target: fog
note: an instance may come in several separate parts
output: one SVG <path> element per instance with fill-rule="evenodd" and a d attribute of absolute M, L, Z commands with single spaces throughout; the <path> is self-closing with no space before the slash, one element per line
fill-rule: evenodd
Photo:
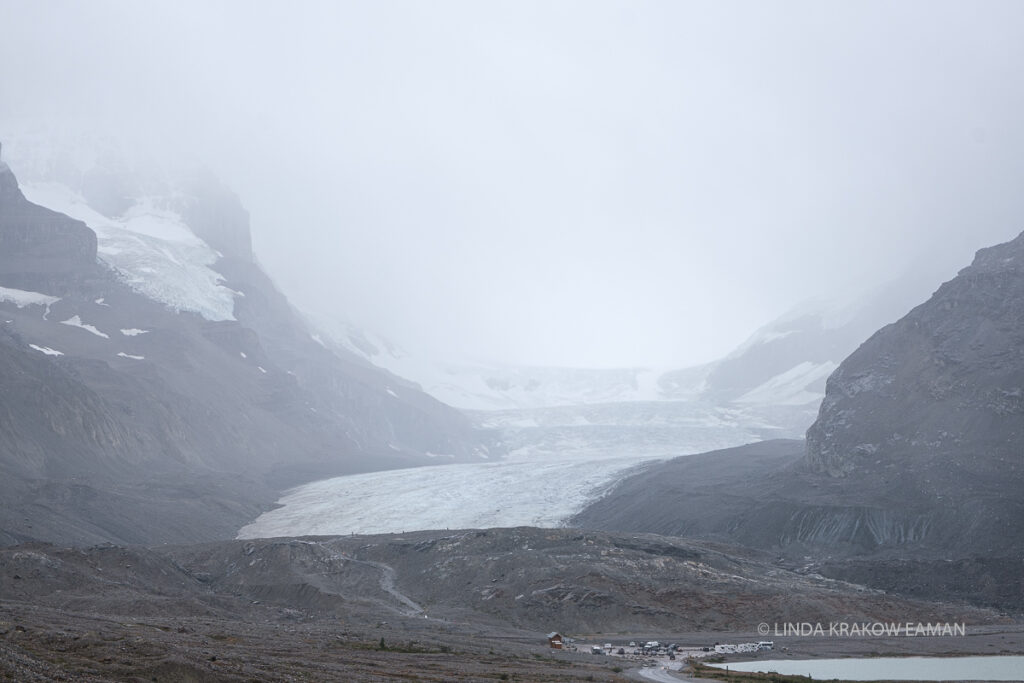
<path fill-rule="evenodd" d="M 71 130 L 116 137 L 158 155 L 188 157 L 210 166 L 250 209 L 257 258 L 296 305 L 310 312 L 349 319 L 423 355 L 541 365 L 678 367 L 720 357 L 760 326 L 808 297 L 848 296 L 913 271 L 931 288 L 969 262 L 975 249 L 1012 238 L 1024 228 L 1024 3 L 911 2 L 486 2 L 69 2 L 0 0 L 0 141 L 23 130 Z"/>

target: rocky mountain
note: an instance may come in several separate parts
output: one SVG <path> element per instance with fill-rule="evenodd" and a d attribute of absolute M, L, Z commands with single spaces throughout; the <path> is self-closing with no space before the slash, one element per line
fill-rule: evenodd
<path fill-rule="evenodd" d="M 1024 549 L 1024 461 L 1022 457 L 1024 344 L 1024 242 L 1024 237 L 980 251 L 972 264 L 901 319 L 877 331 L 831 374 L 818 418 L 808 432 L 806 446 L 797 442 L 757 445 L 657 464 L 629 479 L 578 515 L 575 522 L 587 527 L 690 535 L 715 538 L 817 559 L 857 555 L 876 567 L 886 586 L 921 586 L 912 575 L 926 565 L 959 558 L 976 579 L 979 563 L 988 568 L 990 590 L 974 592 L 974 599 L 1024 607 L 1024 595 L 995 590 Z M 852 566 L 839 561 L 829 566 L 840 575 Z M 872 575 L 862 565 L 856 572 L 859 581 Z M 895 558 L 913 559 L 922 564 L 893 564 Z"/>
<path fill-rule="evenodd" d="M 76 543 L 106 541 L 153 543 L 227 537 L 272 503 L 281 489 L 319 476 L 431 463 L 425 453 L 445 453 L 456 459 L 475 459 L 481 448 L 480 437 L 463 415 L 358 358 L 325 348 L 252 259 L 247 215 L 235 196 L 207 176 L 159 186 L 129 187 L 122 175 L 93 171 L 36 180 L 21 187 L 8 165 L 0 165 L 0 543 L 37 539 Z"/>

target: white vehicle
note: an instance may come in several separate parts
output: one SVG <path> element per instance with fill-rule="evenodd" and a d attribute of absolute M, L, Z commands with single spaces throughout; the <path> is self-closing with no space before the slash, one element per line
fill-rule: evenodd
<path fill-rule="evenodd" d="M 761 650 L 771 650 L 775 647 L 773 641 L 760 641 L 758 644 L 758 648 Z"/>

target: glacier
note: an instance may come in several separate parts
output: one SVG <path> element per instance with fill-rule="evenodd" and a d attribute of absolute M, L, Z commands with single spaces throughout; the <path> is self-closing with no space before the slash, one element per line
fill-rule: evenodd
<path fill-rule="evenodd" d="M 636 463 L 631 457 L 597 460 L 519 460 L 484 463 L 440 465 L 355 475 L 319 481 L 291 491 L 278 501 L 282 507 L 262 515 L 257 520 L 240 530 L 237 538 L 252 538 L 315 534 L 382 533 L 445 528 L 477 528 L 523 526 L 552 527 L 559 525 L 599 493 L 618 473 Z"/>
<path fill-rule="evenodd" d="M 777 435 L 753 414 L 695 403 L 661 401 L 471 413 L 479 427 L 497 430 L 510 454 L 498 461 L 442 464 L 337 477 L 300 486 L 286 492 L 278 501 L 279 507 L 263 514 L 238 532 L 238 539 L 313 534 L 386 533 L 429 529 L 531 526 L 551 528 L 560 526 L 638 465 L 672 457 L 739 445 Z"/>

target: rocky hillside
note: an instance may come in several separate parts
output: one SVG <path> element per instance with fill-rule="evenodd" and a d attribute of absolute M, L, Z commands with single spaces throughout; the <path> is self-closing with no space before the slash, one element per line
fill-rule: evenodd
<path fill-rule="evenodd" d="M 274 500 L 280 489 L 321 476 L 428 463 L 427 452 L 474 459 L 480 446 L 477 435 L 464 416 L 371 365 L 322 346 L 251 258 L 247 214 L 232 194 L 208 179 L 162 203 L 152 197 L 134 197 L 95 178 L 75 189 L 52 183 L 35 186 L 34 194 L 80 216 L 80 221 L 28 201 L 9 167 L 0 163 L 0 544 L 39 539 L 73 543 L 110 541 L 155 543 L 229 537 Z M 106 201 L 84 199 L 84 189 Z M 108 216 L 95 207 L 124 212 Z"/>
<path fill-rule="evenodd" d="M 573 524 L 584 528 L 653 533 L 679 537 L 727 539 L 752 547 L 770 547 L 778 542 L 774 535 L 765 536 L 764 521 L 751 514 L 763 500 L 766 491 L 772 492 L 801 475 L 797 467 L 804 454 L 804 442 L 796 440 L 771 440 L 744 446 L 679 457 L 663 462 L 647 465 L 640 471 L 626 478 L 606 495 L 590 504 L 573 518 Z"/>
<path fill-rule="evenodd" d="M 133 613 L 177 616 L 164 602 L 197 601 L 209 614 L 230 608 L 253 614 L 271 607 L 357 620 L 364 614 L 397 621 L 413 618 L 432 625 L 467 624 L 544 632 L 555 628 L 569 632 L 649 632 L 653 630 L 743 630 L 760 621 L 894 620 L 919 616 L 965 618 L 976 624 L 995 620 L 993 614 L 983 610 L 902 600 L 853 585 L 779 567 L 770 556 L 727 546 L 654 536 L 524 528 L 421 532 L 399 535 L 283 538 L 150 548 L 102 546 L 74 551 L 38 544 L 0 550 L 0 599 L 66 608 L 73 611 L 116 614 L 117 604 L 132 604 Z"/>

